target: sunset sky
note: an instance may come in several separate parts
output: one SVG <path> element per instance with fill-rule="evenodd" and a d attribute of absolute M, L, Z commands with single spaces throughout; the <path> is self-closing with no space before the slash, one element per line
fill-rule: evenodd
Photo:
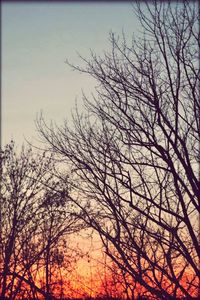
<path fill-rule="evenodd" d="M 19 146 L 26 139 L 35 143 L 37 135 L 34 122 L 37 114 L 42 110 L 46 119 L 51 119 L 61 124 L 64 118 L 70 119 L 70 115 L 76 99 L 81 103 L 81 89 L 88 94 L 93 90 L 95 82 L 88 76 L 73 71 L 65 62 L 66 58 L 75 64 L 82 64 L 77 54 L 78 51 L 82 56 L 89 57 L 91 49 L 100 54 L 109 47 L 108 37 L 111 30 L 120 34 L 123 29 L 129 38 L 133 31 L 137 34 L 139 26 L 133 13 L 131 3 L 127 2 L 95 3 L 87 2 L 62 2 L 46 3 L 32 2 L 28 3 L 22 2 L 3 2 L 2 7 L 2 127 L 2 144 L 8 143 L 12 137 Z"/>
<path fill-rule="evenodd" d="M 78 56 L 78 52 L 86 58 L 90 56 L 90 49 L 101 55 L 103 51 L 109 49 L 109 31 L 121 34 L 122 30 L 130 37 L 133 31 L 137 33 L 139 27 L 133 12 L 132 4 L 128 2 L 96 3 L 87 2 L 83 3 L 77 2 L 53 2 L 39 2 L 3 2 L 2 7 L 2 114 L 1 119 L 2 145 L 6 145 L 13 138 L 19 147 L 26 139 L 34 144 L 37 144 L 37 134 L 34 121 L 37 114 L 42 110 L 47 121 L 54 120 L 60 125 L 64 119 L 70 120 L 71 113 L 76 101 L 81 105 L 81 90 L 88 94 L 94 90 L 95 82 L 89 76 L 75 72 L 65 63 L 66 59 L 78 65 L 82 63 Z M 91 266 L 97 262 L 92 261 L 88 262 L 80 261 L 77 267 L 77 272 L 82 274 L 82 276 L 90 278 Z M 95 255 L 86 242 L 86 252 L 89 248 L 92 255 L 97 256 L 94 248 Z"/>
<path fill-rule="evenodd" d="M 145 13 L 138 12 L 144 26 L 140 25 L 134 9 L 134 1 L 32 1 L 2 1 L 1 12 L 1 112 L 0 157 L 1 161 L 0 234 L 0 299 L 35 299 L 38 293 L 46 298 L 83 297 L 114 297 L 120 299 L 138 299 L 143 296 L 148 299 L 180 299 L 200 295 L 198 270 L 199 260 L 198 236 L 199 230 L 198 208 L 199 192 L 199 126 L 197 98 L 198 92 L 198 27 L 199 17 L 196 3 L 166 2 L 162 3 L 142 2 L 141 9 Z M 99 81 L 97 82 L 86 73 L 74 70 L 67 61 L 83 70 L 88 67 L 83 60 L 91 62 L 88 68 Z M 43 129 L 43 145 L 37 130 L 36 121 L 41 112 L 43 116 L 40 124 Z M 97 102 L 88 106 L 83 115 L 83 94 Z M 20 146 L 27 141 L 32 145 L 32 151 Z M 77 104 L 80 113 L 76 119 L 72 118 Z M 111 32 L 115 34 L 112 47 L 108 37 Z M 133 34 L 135 39 L 131 48 Z M 36 149 L 48 149 L 43 152 Z"/>

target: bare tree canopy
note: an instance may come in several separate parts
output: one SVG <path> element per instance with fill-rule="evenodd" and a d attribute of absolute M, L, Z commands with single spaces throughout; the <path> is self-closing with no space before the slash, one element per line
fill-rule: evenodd
<path fill-rule="evenodd" d="M 199 260 L 200 254 L 198 235 L 199 231 L 200 189 L 199 171 L 200 161 L 200 137 L 199 50 L 200 42 L 198 4 L 194 2 L 175 3 L 170 1 L 151 4 L 146 4 L 145 9 L 138 4 L 136 10 L 144 32 L 143 36 L 128 42 L 124 34 L 121 39 L 112 34 L 110 35 L 111 51 L 98 58 L 93 52 L 89 60 L 84 59 L 85 67 L 73 66 L 77 70 L 88 73 L 97 80 L 96 94 L 90 99 L 84 96 L 85 106 L 85 113 L 77 112 L 74 117 L 74 127 L 68 127 L 65 121 L 62 127 L 48 126 L 42 117 L 38 121 L 37 125 L 42 136 L 50 150 L 60 155 L 71 167 L 73 191 L 71 197 L 77 206 L 77 213 L 85 222 L 99 233 L 107 253 L 114 262 L 140 286 L 144 287 L 148 294 L 160 299 L 174 299 L 181 296 L 190 299 L 198 293 Z"/>
<path fill-rule="evenodd" d="M 67 195 L 67 176 L 64 183 L 59 177 L 59 173 L 55 171 L 55 166 L 53 157 L 44 152 L 43 154 L 33 154 L 32 149 L 23 147 L 20 153 L 16 153 L 14 142 L 10 142 L 0 153 L 1 176 L 0 189 L 0 298 L 14 300 L 15 298 L 26 299 L 41 299 L 41 294 L 46 299 L 53 299 L 56 293 L 62 295 L 62 286 L 63 276 L 71 267 L 68 260 L 69 256 L 72 265 L 74 259 L 67 244 L 67 238 L 70 234 L 80 230 L 81 226 L 76 217 L 71 214 L 72 210 Z"/>

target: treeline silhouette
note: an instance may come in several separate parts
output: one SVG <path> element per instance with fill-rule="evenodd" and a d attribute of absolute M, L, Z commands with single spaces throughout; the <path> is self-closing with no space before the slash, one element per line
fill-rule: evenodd
<path fill-rule="evenodd" d="M 110 297 L 107 296 L 103 297 L 88 297 L 80 298 L 82 297 L 68 298 L 70 297 L 59 298 L 51 297 L 47 299 L 50 300 L 124 300 L 124 298 L 116 297 Z M 199 300 L 199 297 L 181 297 L 179 298 L 174 298 L 174 300 Z M 140 296 L 130 300 L 149 300 L 153 298 L 146 297 Z M 36 298 L 18 298 L 21 300 L 36 300 Z M 8 300 L 10 299 L 6 297 L 4 298 L 1 298 L 0 296 L 0 300 Z"/>
<path fill-rule="evenodd" d="M 84 67 L 70 65 L 77 70 L 88 74 L 96 79 L 97 83 L 94 96 L 91 100 L 84 95 L 84 111 L 76 109 L 71 126 L 66 120 L 61 127 L 52 121 L 49 125 L 41 114 L 36 121 L 37 129 L 42 140 L 42 149 L 47 149 L 36 154 L 31 147 L 17 152 L 13 142 L 5 146 L 0 153 L 0 295 L 2 300 L 31 299 L 73 299 L 62 297 L 82 296 L 78 299 L 107 299 L 111 300 L 148 299 L 173 300 L 184 294 L 184 300 L 200 295 L 199 281 L 200 275 L 199 263 L 200 259 L 199 236 L 200 188 L 200 113 L 199 90 L 200 71 L 199 66 L 199 9 L 196 1 L 184 1 L 176 5 L 171 1 L 154 1 L 151 7 L 146 0 L 140 7 L 140 1 L 136 1 L 136 13 L 146 34 L 130 41 L 126 40 L 125 35 L 121 38 L 111 33 L 110 37 L 111 49 L 100 57 L 92 53 L 90 59 L 83 59 Z M 76 268 L 78 259 L 84 255 L 82 245 L 71 247 L 69 239 L 83 229 L 98 235 L 106 260 L 99 263 L 95 276 L 100 286 L 92 285 L 92 275 L 89 283 L 79 273 L 74 281 L 72 277 Z M 108 295 L 113 297 L 93 298 L 81 297 L 90 295 Z"/>

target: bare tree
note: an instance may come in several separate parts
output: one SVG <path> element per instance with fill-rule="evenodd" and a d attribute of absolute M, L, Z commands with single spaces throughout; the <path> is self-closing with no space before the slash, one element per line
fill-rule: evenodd
<path fill-rule="evenodd" d="M 136 11 L 145 34 L 129 43 L 123 35 L 121 40 L 113 34 L 110 35 L 111 51 L 98 58 L 93 52 L 90 60 L 83 59 L 86 67 L 72 66 L 77 70 L 88 73 L 97 80 L 96 93 L 91 100 L 84 96 L 86 110 L 84 114 L 77 111 L 74 117 L 74 128 L 69 128 L 66 123 L 61 127 L 48 127 L 43 118 L 38 119 L 38 127 L 50 150 L 58 154 L 67 161 L 74 176 L 72 181 L 74 192 L 71 196 L 79 209 L 80 216 L 85 222 L 99 233 L 107 254 L 119 267 L 147 290 L 149 294 L 161 299 L 172 299 L 182 296 L 192 299 L 198 293 L 199 260 L 200 254 L 198 237 L 199 233 L 200 187 L 199 175 L 200 157 L 200 107 L 199 82 L 200 78 L 199 63 L 199 47 L 200 43 L 198 2 L 175 3 L 176 2 L 137 5 Z"/>
<path fill-rule="evenodd" d="M 56 186 L 57 192 L 55 192 L 55 188 L 49 191 L 45 194 L 45 201 L 43 201 L 43 209 L 41 217 L 43 221 L 40 227 L 40 232 L 37 236 L 41 238 L 42 245 L 42 249 L 46 249 L 41 257 L 41 268 L 44 269 L 44 276 L 43 280 L 45 288 L 47 294 L 46 299 L 52 299 L 52 296 L 58 296 L 59 285 L 66 283 L 62 279 L 62 275 L 66 274 L 66 270 L 70 270 L 73 264 L 76 260 L 74 256 L 75 254 L 77 257 L 77 251 L 71 251 L 68 240 L 69 239 L 69 235 L 78 231 L 83 228 L 82 224 L 78 224 L 77 219 L 78 217 L 74 218 L 74 213 L 72 216 L 72 211 L 69 207 L 69 201 L 67 203 L 64 195 L 60 196 L 60 191 L 64 191 L 63 181 L 60 187 Z"/>
<path fill-rule="evenodd" d="M 65 268 L 65 255 L 68 249 L 67 238 L 71 233 L 81 229 L 77 222 L 77 218 L 71 215 L 72 211 L 67 196 L 67 178 L 65 175 L 65 183 L 60 179 L 58 171 L 56 172 L 53 158 L 45 153 L 41 154 L 33 154 L 31 148 L 27 149 L 23 148 L 19 154 L 16 154 L 14 143 L 10 142 L 1 153 L 1 178 L 0 201 L 0 293 L 1 300 L 7 298 L 14 299 L 20 295 L 29 298 L 38 299 L 38 295 L 42 295 L 47 299 L 53 298 L 53 285 L 57 284 L 62 272 L 58 275 L 56 272 L 57 269 Z M 39 284 L 40 275 L 45 273 L 45 279 Z M 51 268 L 55 268 L 53 275 Z"/>

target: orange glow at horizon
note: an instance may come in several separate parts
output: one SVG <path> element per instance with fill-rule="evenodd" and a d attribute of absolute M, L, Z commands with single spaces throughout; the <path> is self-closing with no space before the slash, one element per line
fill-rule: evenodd
<path fill-rule="evenodd" d="M 81 244 L 83 251 L 84 249 L 84 254 L 82 257 L 78 257 L 74 268 L 70 271 L 64 268 L 55 267 L 51 280 L 52 284 L 51 289 L 52 295 L 60 299 L 65 297 L 72 298 L 80 298 L 84 299 L 88 297 L 104 297 L 109 296 L 123 299 L 127 299 L 127 296 L 125 292 L 125 286 L 121 276 L 120 270 L 115 266 L 107 256 L 100 245 L 98 238 L 91 240 L 78 236 L 76 241 L 74 239 L 74 245 L 76 245 L 77 239 Z M 45 271 L 44 266 L 38 269 L 34 265 L 31 270 L 34 281 L 37 286 L 45 291 Z M 133 279 L 127 276 L 126 279 L 132 287 L 128 291 L 129 297 L 132 297 L 134 292 L 134 299 L 145 292 L 149 299 L 151 299 L 150 293 L 148 292 L 138 283 L 133 282 Z M 180 282 L 183 286 L 188 287 L 188 282 L 192 282 L 192 274 L 188 268 L 185 273 Z M 190 287 L 190 294 L 193 296 L 197 296 L 198 277 L 193 280 L 193 286 Z M 162 281 L 162 286 L 171 293 L 173 289 L 174 285 L 171 285 L 166 279 Z M 29 299 L 30 286 L 23 282 L 24 298 Z M 179 289 L 177 296 L 179 297 L 183 296 Z M 44 297 L 37 292 L 38 298 L 43 299 Z M 18 299 L 20 299 L 20 294 Z"/>
<path fill-rule="evenodd" d="M 52 295 L 60 300 L 60 294 L 64 297 L 71 298 L 80 298 L 84 299 L 88 297 L 94 298 L 97 297 L 106 297 L 106 296 L 119 298 L 126 299 L 126 296 L 123 290 L 123 286 L 118 283 L 114 285 L 112 276 L 109 274 L 106 275 L 107 278 L 105 280 L 105 273 L 103 276 L 104 281 L 100 278 L 99 274 L 100 270 L 93 270 L 93 273 L 88 274 L 86 268 L 84 271 L 84 276 L 75 272 L 69 276 L 63 272 L 63 280 L 62 284 L 56 277 L 54 282 L 58 281 L 57 282 L 52 290 L 53 294 Z M 136 297 L 145 292 L 145 288 L 140 285 L 141 284 L 136 284 L 135 288 L 135 292 L 134 296 Z M 24 289 L 24 293 L 23 294 L 24 298 L 29 297 L 30 287 L 23 283 L 21 284 Z M 197 292 L 195 287 L 191 290 L 190 294 L 195 297 Z M 188 279 L 191 275 L 187 274 L 183 279 L 187 285 Z M 36 293 L 41 300 L 45 298 L 38 293 Z M 176 296 L 180 297 L 184 295 L 180 292 Z M 41 282 L 38 281 L 38 287 L 41 287 Z M 198 278 L 197 277 L 193 284 L 197 283 Z M 149 293 L 148 294 L 148 299 L 152 299 Z M 20 295 L 16 298 L 20 299 Z M 64 276 L 67 275 L 67 277 Z"/>

